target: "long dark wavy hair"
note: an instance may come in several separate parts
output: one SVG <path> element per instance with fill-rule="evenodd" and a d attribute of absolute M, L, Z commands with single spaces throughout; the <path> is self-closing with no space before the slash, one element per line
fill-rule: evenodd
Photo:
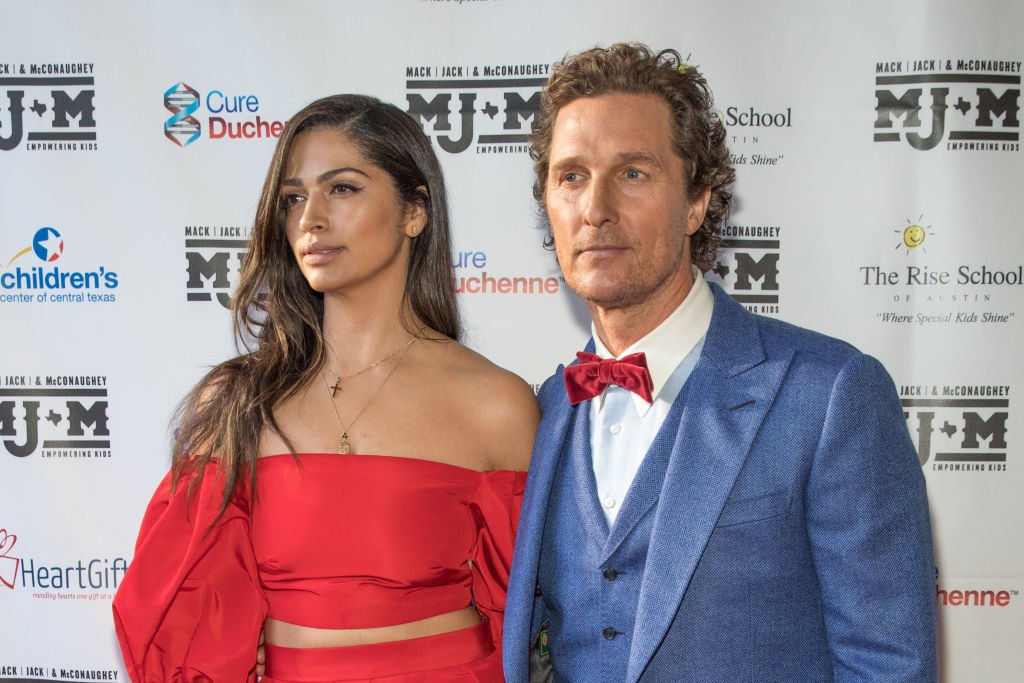
<path fill-rule="evenodd" d="M 407 281 L 403 297 L 403 326 L 413 334 L 423 324 L 457 341 L 461 334 L 454 294 L 449 215 L 442 170 L 428 138 L 412 118 L 396 107 L 372 97 L 356 95 L 335 95 L 312 102 L 290 119 L 279 138 L 262 189 L 237 289 L 232 300 L 233 328 L 242 354 L 213 368 L 182 401 L 176 413 L 172 471 L 172 485 L 195 472 L 202 472 L 213 457 L 218 461 L 224 481 L 222 513 L 234 493 L 246 484 L 254 491 L 259 438 L 264 428 L 270 428 L 295 453 L 295 448 L 274 419 L 274 410 L 318 373 L 326 360 L 323 330 L 323 295 L 311 289 L 296 263 L 285 232 L 285 213 L 279 194 L 283 171 L 296 136 L 309 130 L 330 130 L 344 134 L 370 162 L 388 173 L 402 201 L 422 203 L 429 219 L 424 229 L 412 239 Z M 192 477 L 190 494 L 201 478 Z"/>

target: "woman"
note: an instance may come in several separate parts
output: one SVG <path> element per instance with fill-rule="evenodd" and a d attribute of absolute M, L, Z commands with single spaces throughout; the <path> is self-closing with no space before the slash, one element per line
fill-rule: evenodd
<path fill-rule="evenodd" d="M 342 95 L 313 102 L 290 120 L 278 142 L 261 196 L 234 306 L 236 335 L 256 341 L 249 352 L 215 367 L 182 403 L 171 469 L 145 514 L 134 560 L 114 600 L 115 621 L 128 672 L 134 681 L 254 681 L 256 643 L 265 619 L 266 681 L 501 681 L 501 620 L 514 532 L 538 411 L 532 391 L 519 379 L 458 343 L 459 327 L 453 292 L 446 197 L 439 164 L 419 126 L 399 109 L 369 97 Z"/>

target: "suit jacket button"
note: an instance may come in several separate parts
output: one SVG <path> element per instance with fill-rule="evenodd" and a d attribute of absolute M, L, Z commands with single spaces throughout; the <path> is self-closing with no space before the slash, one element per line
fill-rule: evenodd
<path fill-rule="evenodd" d="M 612 627 L 607 627 L 603 629 L 602 634 L 605 639 L 610 640 L 614 639 L 619 633 Z"/>
<path fill-rule="evenodd" d="M 603 578 L 609 581 L 614 581 L 618 577 L 619 573 L 614 568 L 608 567 L 602 571 Z"/>

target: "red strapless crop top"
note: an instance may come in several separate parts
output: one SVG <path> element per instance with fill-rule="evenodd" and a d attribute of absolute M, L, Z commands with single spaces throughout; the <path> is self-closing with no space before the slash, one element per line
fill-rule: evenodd
<path fill-rule="evenodd" d="M 315 628 L 369 628 L 415 621 L 475 604 L 484 613 L 502 610 L 519 503 L 525 474 L 507 471 L 480 472 L 438 462 L 401 457 L 364 455 L 303 454 L 300 461 L 288 454 L 259 459 L 257 475 L 257 492 L 252 521 L 252 540 L 260 578 L 272 618 Z"/>
<path fill-rule="evenodd" d="M 437 462 L 392 456 L 306 454 L 271 456 L 257 461 L 257 493 L 253 506 L 246 492 L 238 492 L 218 520 L 224 485 L 216 463 L 208 464 L 190 501 L 187 495 L 189 482 L 183 480 L 172 495 L 169 474 L 159 486 L 144 516 L 133 560 L 120 585 L 113 604 L 115 625 L 127 671 L 133 681 L 254 680 L 254 647 L 266 616 L 314 628 L 362 628 L 409 622 L 474 604 L 489 619 L 495 644 L 499 646 L 506 588 L 525 477 L 525 472 L 479 472 Z"/>

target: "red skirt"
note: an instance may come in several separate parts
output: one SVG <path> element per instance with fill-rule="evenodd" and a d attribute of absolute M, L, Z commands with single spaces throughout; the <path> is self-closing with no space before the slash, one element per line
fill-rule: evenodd
<path fill-rule="evenodd" d="M 450 681 L 460 683 L 504 683 L 500 651 L 493 643 L 489 624 L 485 621 L 478 625 L 438 635 L 375 644 L 330 648 L 290 648 L 265 645 L 267 675 L 262 678 L 263 683 L 442 683 Z"/>

